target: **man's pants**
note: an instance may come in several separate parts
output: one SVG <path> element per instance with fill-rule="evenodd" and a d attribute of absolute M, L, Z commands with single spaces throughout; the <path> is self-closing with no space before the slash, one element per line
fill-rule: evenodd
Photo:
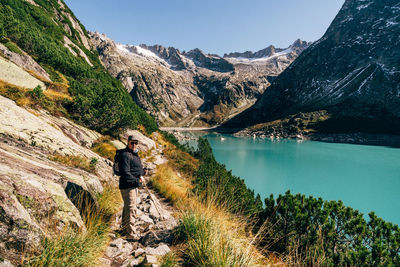
<path fill-rule="evenodd" d="M 122 224 L 121 226 L 123 230 L 127 236 L 137 236 L 137 232 L 135 226 L 134 226 L 136 218 L 136 204 L 137 192 L 137 188 L 133 188 L 129 189 L 120 189 L 124 204 L 122 215 Z"/>

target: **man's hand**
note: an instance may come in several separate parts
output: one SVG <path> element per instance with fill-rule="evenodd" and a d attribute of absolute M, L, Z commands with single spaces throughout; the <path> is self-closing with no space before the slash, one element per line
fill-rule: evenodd
<path fill-rule="evenodd" d="M 145 183 L 144 177 L 142 176 L 140 176 L 139 181 L 142 185 L 143 184 Z"/>

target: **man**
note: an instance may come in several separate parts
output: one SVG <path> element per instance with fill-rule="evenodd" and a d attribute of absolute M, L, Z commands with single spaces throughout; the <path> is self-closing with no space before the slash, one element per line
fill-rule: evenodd
<path fill-rule="evenodd" d="M 134 226 L 136 218 L 136 208 L 137 188 L 145 181 L 143 180 L 144 170 L 140 158 L 138 154 L 138 140 L 133 139 L 133 137 L 129 135 L 127 146 L 120 156 L 119 168 L 121 174 L 119 182 L 119 189 L 120 189 L 124 204 L 122 216 L 122 232 L 126 235 L 127 239 L 139 240 L 140 234 L 136 230 L 135 226 Z"/>

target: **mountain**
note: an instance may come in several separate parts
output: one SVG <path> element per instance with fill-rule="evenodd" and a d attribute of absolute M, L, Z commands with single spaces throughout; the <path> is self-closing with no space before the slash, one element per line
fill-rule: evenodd
<path fill-rule="evenodd" d="M 298 40 L 287 49 L 275 49 L 269 52 L 262 50 L 247 58 L 239 53 L 232 53 L 221 57 L 217 55 L 207 54 L 199 49 L 194 49 L 187 52 L 182 52 L 175 48 L 156 45 L 124 45 L 116 43 L 105 35 L 96 32 L 90 34 L 91 44 L 96 47 L 102 63 L 111 75 L 119 79 L 137 103 L 151 114 L 156 117 L 162 126 L 211 126 L 219 124 L 252 105 L 270 84 L 269 79 L 277 75 L 287 67 L 310 43 Z"/>
<path fill-rule="evenodd" d="M 286 128 L 295 133 L 303 133 L 308 130 L 320 132 L 347 132 L 400 133 L 400 2 L 393 0 L 346 0 L 340 11 L 322 38 L 313 44 L 307 49 L 281 74 L 274 81 L 257 102 L 253 106 L 224 125 L 229 128 L 243 128 L 252 126 L 252 132 L 261 130 L 265 134 L 273 133 L 280 120 L 289 122 Z"/>

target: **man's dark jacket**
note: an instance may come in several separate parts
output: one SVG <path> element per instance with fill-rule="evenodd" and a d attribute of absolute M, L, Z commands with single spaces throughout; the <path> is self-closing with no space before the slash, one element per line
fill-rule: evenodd
<path fill-rule="evenodd" d="M 127 189 L 139 187 L 139 182 L 140 176 L 144 176 L 144 170 L 140 159 L 137 153 L 134 152 L 127 147 L 122 153 L 120 157 L 119 168 L 121 174 L 119 182 L 119 189 Z"/>

